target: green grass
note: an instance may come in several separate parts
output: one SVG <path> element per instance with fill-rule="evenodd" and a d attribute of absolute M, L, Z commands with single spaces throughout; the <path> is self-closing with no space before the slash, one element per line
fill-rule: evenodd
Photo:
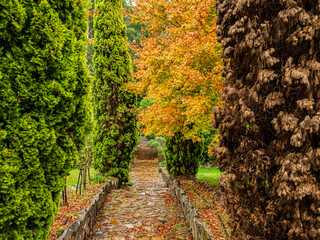
<path fill-rule="evenodd" d="M 69 176 L 67 176 L 67 189 L 70 189 L 71 187 L 76 185 L 78 180 L 79 172 L 81 170 L 77 169 L 73 169 L 73 171 L 72 169 Z M 90 168 L 90 177 L 92 181 L 94 177 L 98 171 L 97 172 L 94 168 Z M 88 180 L 88 174 L 87 176 L 87 182 Z"/>
<path fill-rule="evenodd" d="M 210 168 L 210 169 L 200 167 L 198 172 L 196 176 L 196 177 L 205 181 L 214 186 L 219 186 L 217 182 L 217 178 L 220 177 L 221 173 L 218 169 L 214 168 Z"/>

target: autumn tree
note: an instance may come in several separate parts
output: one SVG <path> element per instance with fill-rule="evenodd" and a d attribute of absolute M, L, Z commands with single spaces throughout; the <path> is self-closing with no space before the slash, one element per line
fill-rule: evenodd
<path fill-rule="evenodd" d="M 217 151 L 220 168 L 224 171 L 220 183 L 225 193 L 224 201 L 229 218 L 233 239 L 320 239 L 320 141 L 320 104 L 319 97 L 320 87 L 319 83 L 320 75 L 320 1 L 297 1 L 293 0 L 273 1 L 262 0 L 254 1 L 219 0 L 217 4 L 217 23 L 221 25 L 218 31 L 219 38 L 222 42 L 226 66 L 226 85 L 222 95 L 225 105 L 221 110 L 215 109 L 216 123 L 219 128 L 221 138 Z"/>
<path fill-rule="evenodd" d="M 131 60 L 126 41 L 126 28 L 123 23 L 122 12 L 122 0 L 95 0 L 96 12 L 94 16 L 95 40 L 96 38 L 95 46 L 94 65 L 95 69 L 94 88 L 94 100 L 96 124 L 96 128 L 94 138 L 94 166 L 105 175 L 118 177 L 121 184 L 128 182 L 130 161 L 133 159 L 134 150 L 136 146 L 137 138 L 136 115 L 133 110 L 136 103 L 136 98 L 135 94 L 126 88 L 125 83 L 130 82 Z"/>
<path fill-rule="evenodd" d="M 144 128 L 144 133 L 148 135 L 155 133 L 168 138 L 167 144 L 172 138 L 197 142 L 201 142 L 202 134 L 212 129 L 212 109 L 214 105 L 219 104 L 219 93 L 222 83 L 221 77 L 222 63 L 220 59 L 220 45 L 217 41 L 216 32 L 214 0 L 177 1 L 161 0 L 148 0 L 144 1 L 136 1 L 135 11 L 130 15 L 132 19 L 146 25 L 149 36 L 142 39 L 141 43 L 134 48 L 139 57 L 135 61 L 138 70 L 134 75 L 136 82 L 130 86 L 139 94 L 149 100 L 151 104 L 139 112 L 139 122 Z M 168 145 L 168 149 L 173 148 Z"/>
<path fill-rule="evenodd" d="M 57 212 L 65 177 L 78 160 L 78 150 L 83 144 L 85 133 L 84 129 L 88 122 L 87 102 L 90 83 L 85 65 L 86 23 L 86 1 L 44 1 L 14 1 L 1 1 L 0 16 L 0 239 L 46 239 L 52 223 Z"/>

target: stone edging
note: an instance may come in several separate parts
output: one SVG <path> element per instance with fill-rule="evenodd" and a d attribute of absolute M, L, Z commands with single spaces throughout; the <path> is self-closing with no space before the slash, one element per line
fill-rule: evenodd
<path fill-rule="evenodd" d="M 188 224 L 192 230 L 192 234 L 194 239 L 197 240 L 213 240 L 213 235 L 209 229 L 205 221 L 198 218 L 198 215 L 196 210 L 193 205 L 189 202 L 188 196 L 186 195 L 185 191 L 180 188 L 180 184 L 179 180 L 173 180 L 172 176 L 168 174 L 166 170 L 160 166 L 159 170 L 162 175 L 162 176 L 168 187 L 172 188 L 174 190 L 177 197 L 183 210 L 185 218 L 186 218 Z"/>
<path fill-rule="evenodd" d="M 113 189 L 118 189 L 118 179 L 114 180 L 108 180 L 103 186 L 99 193 L 94 196 L 88 208 L 81 211 L 78 221 L 71 223 L 71 225 L 65 229 L 61 237 L 56 240 L 84 240 L 87 236 L 91 230 L 96 216 L 103 204 L 105 200 L 108 193 Z"/>

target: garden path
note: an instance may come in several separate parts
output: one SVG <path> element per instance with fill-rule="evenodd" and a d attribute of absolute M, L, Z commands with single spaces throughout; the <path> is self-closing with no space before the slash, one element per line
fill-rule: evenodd
<path fill-rule="evenodd" d="M 101 212 L 98 216 L 94 225 L 92 235 L 87 239 L 116 240 L 136 239 L 145 240 L 150 240 L 193 239 L 191 233 L 188 228 L 180 206 L 173 192 L 167 187 L 158 170 L 158 163 L 154 156 L 154 152 L 146 146 L 147 142 L 145 139 L 138 147 L 136 154 L 136 158 L 132 164 L 132 168 L 130 174 L 132 186 L 127 186 L 113 191 L 108 195 Z"/>

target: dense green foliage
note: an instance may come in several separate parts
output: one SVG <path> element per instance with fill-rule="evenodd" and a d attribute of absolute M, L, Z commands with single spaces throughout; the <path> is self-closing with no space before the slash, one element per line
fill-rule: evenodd
<path fill-rule="evenodd" d="M 203 142 L 194 142 L 190 140 L 183 139 L 183 135 L 180 133 L 176 133 L 173 137 L 167 138 L 165 143 L 166 147 L 165 152 L 166 163 L 168 172 L 173 175 L 191 175 L 195 176 L 197 173 L 199 167 L 203 152 Z"/>
<path fill-rule="evenodd" d="M 157 156 L 159 160 L 164 160 L 165 158 L 165 138 L 161 137 L 156 137 L 148 141 L 148 143 L 147 146 L 151 148 L 155 148 L 156 152 L 157 152 Z"/>
<path fill-rule="evenodd" d="M 221 137 L 217 150 L 219 166 L 223 172 L 220 184 L 225 194 L 223 198 L 227 212 L 232 235 L 231 239 L 252 239 L 257 240 L 272 239 L 285 240 L 320 239 L 320 95 L 320 0 L 305 1 L 291 0 L 271 1 L 267 0 L 249 1 L 219 0 L 217 4 L 217 23 L 221 25 L 217 32 L 219 38 L 223 43 L 223 54 L 227 65 L 225 71 L 226 85 L 221 96 L 226 104 L 221 110 L 216 109 L 215 118 Z"/>
<path fill-rule="evenodd" d="M 125 0 L 123 0 L 123 6 L 125 14 L 124 19 L 124 24 L 126 25 L 127 29 L 127 35 L 129 44 L 133 45 L 134 44 L 138 44 L 142 41 L 141 40 L 145 34 L 145 26 L 139 22 L 133 21 L 132 21 L 131 17 L 127 16 L 126 12 L 127 13 L 132 13 L 133 11 L 133 5 L 131 0 L 128 1 L 128 2 Z"/>
<path fill-rule="evenodd" d="M 94 157 L 94 166 L 101 172 L 106 175 L 118 177 L 121 184 L 128 182 L 130 162 L 133 158 L 137 140 L 136 114 L 132 111 L 136 104 L 136 98 L 135 94 L 127 90 L 125 84 L 130 81 L 131 61 L 126 41 L 126 28 L 123 22 L 121 5 L 121 0 L 96 0 L 95 4 L 96 8 L 96 12 L 94 18 L 95 36 L 96 40 L 95 46 L 94 65 L 95 69 L 94 92 L 95 117 L 97 122 L 94 138 L 94 144 L 95 148 Z"/>
<path fill-rule="evenodd" d="M 145 25 L 139 22 L 133 21 L 132 22 L 132 18 L 128 15 L 130 14 L 134 11 L 133 8 L 133 4 L 131 0 L 122 0 L 123 4 L 124 19 L 124 23 L 127 27 L 127 31 L 128 43 L 132 46 L 134 45 L 139 46 L 143 36 L 148 36 L 148 34 L 146 30 L 145 29 Z M 132 60 L 139 57 L 135 52 L 130 49 L 129 48 L 129 52 L 131 56 Z M 133 69 L 133 71 L 136 71 L 136 67 L 134 63 L 134 61 L 132 61 Z"/>
<path fill-rule="evenodd" d="M 212 155 L 214 154 L 209 154 L 209 149 L 213 148 L 216 143 L 214 141 L 215 138 L 217 137 L 218 133 L 216 129 L 210 129 L 208 132 L 208 133 L 202 135 L 202 140 L 204 145 L 204 149 L 203 156 L 201 160 L 201 165 L 208 165 L 213 166 L 217 165 L 215 156 Z"/>
<path fill-rule="evenodd" d="M 94 75 L 93 57 L 94 55 L 94 45 L 93 47 L 94 41 L 94 25 L 93 27 L 94 20 L 93 16 L 95 9 L 94 0 L 89 0 L 88 20 L 88 25 L 87 36 L 88 40 L 87 49 L 87 55 L 86 57 L 87 61 L 87 65 L 89 69 L 91 74 Z"/>
<path fill-rule="evenodd" d="M 133 2 L 129 1 L 128 4 L 126 0 L 122 0 L 123 5 L 124 23 L 126 25 L 127 29 L 127 39 L 128 43 L 132 45 L 140 42 L 143 35 L 143 31 L 144 27 L 141 23 L 133 22 L 132 22 L 130 17 L 125 14 L 133 12 L 132 7 L 132 3 Z M 94 55 L 94 27 L 93 23 L 94 23 L 93 13 L 96 12 L 94 0 L 89 0 L 90 5 L 88 15 L 88 33 L 89 43 L 87 47 L 87 63 L 90 70 L 93 75 L 94 75 L 93 57 Z M 133 52 L 129 49 L 129 52 L 132 58 L 136 57 Z M 135 68 L 134 65 L 133 68 Z"/>
<path fill-rule="evenodd" d="M 86 32 L 87 26 L 86 15 L 87 1 L 58 0 L 26 1 L 12 1 L 1 1 L 0 6 L 0 178 L 0 239 L 46 239 L 58 207 L 59 200 L 65 177 L 78 160 L 78 150 L 83 144 L 85 137 L 84 129 L 88 123 L 89 115 L 87 109 L 90 82 L 86 68 L 85 57 Z"/>

